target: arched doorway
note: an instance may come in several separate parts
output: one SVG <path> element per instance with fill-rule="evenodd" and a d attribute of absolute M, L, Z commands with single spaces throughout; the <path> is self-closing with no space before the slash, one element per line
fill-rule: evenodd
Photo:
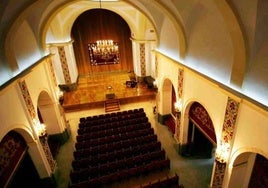
<path fill-rule="evenodd" d="M 213 123 L 208 113 L 204 107 L 199 103 L 197 102 L 193 102 L 195 103 L 192 103 L 189 109 L 188 135 L 187 136 L 187 148 L 184 154 L 184 155 L 188 156 L 206 158 L 210 158 L 214 157 L 214 151 L 216 144 L 216 137 L 214 129 Z"/>
<path fill-rule="evenodd" d="M 236 157 L 232 166 L 232 172 L 231 174 L 229 187 L 256 187 L 261 188 L 268 187 L 268 162 L 267 158 L 259 154 L 254 153 L 250 152 L 245 152 Z"/>
<path fill-rule="evenodd" d="M 23 137 L 18 133 L 14 131 L 10 131 L 5 135 L 0 144 L 0 172 L 1 170 L 0 177 L 0 187 L 7 187 L 11 188 L 22 187 L 40 187 L 40 179 L 38 173 L 28 152 L 28 147 Z"/>
<path fill-rule="evenodd" d="M 172 134 L 175 134 L 176 125 L 175 120 L 175 113 L 174 104 L 176 101 L 176 93 L 173 85 L 170 79 L 165 79 L 163 83 L 162 92 L 162 100 L 160 101 L 163 101 L 161 105 L 162 107 L 161 111 L 162 109 L 163 116 L 160 115 L 159 120 L 160 123 L 166 125 L 169 129 Z"/>
<path fill-rule="evenodd" d="M 42 91 L 39 96 L 38 100 L 37 109 L 39 122 L 45 125 L 48 138 L 48 144 L 52 155 L 55 160 L 55 157 L 58 152 L 61 141 L 58 139 L 50 135 L 56 135 L 62 132 L 61 129 L 58 116 L 57 115 L 58 112 L 57 112 L 53 101 L 49 95 L 46 91 Z"/>

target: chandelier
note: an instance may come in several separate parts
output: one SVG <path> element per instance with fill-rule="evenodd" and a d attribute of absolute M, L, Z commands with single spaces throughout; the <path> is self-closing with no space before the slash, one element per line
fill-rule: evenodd
<path fill-rule="evenodd" d="M 118 43 L 113 41 L 114 40 L 98 40 L 94 43 L 92 43 L 88 44 L 89 48 L 89 52 L 91 64 L 97 65 L 98 64 L 112 64 L 119 63 L 119 47 Z"/>
<path fill-rule="evenodd" d="M 96 42 L 96 46 L 93 46 L 92 48 L 94 53 L 98 55 L 108 56 L 110 55 L 118 52 L 118 44 L 113 42 L 113 40 L 99 40 L 97 41 Z"/>

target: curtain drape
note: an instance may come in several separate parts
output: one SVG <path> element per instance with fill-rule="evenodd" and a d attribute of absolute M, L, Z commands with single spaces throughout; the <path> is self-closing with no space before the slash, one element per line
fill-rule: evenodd
<path fill-rule="evenodd" d="M 76 59 L 79 75 L 85 75 L 93 73 L 101 72 L 120 71 L 133 71 L 132 45 L 130 39 L 131 33 L 129 28 L 126 22 L 117 14 L 111 11 L 103 9 L 92 9 L 81 14 L 77 19 L 74 24 L 72 28 L 72 36 L 74 40 L 74 51 Z M 120 60 L 119 64 L 103 65 L 91 65 L 90 62 L 88 50 L 88 43 L 96 42 L 98 40 L 105 40 L 110 39 L 114 41 L 119 43 Z"/>

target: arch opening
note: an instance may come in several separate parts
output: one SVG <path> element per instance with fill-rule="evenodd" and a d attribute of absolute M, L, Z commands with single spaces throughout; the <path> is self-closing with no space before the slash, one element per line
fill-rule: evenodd
<path fill-rule="evenodd" d="M 229 183 L 229 187 L 267 187 L 268 185 L 268 177 L 267 173 L 268 169 L 268 159 L 264 156 L 260 154 L 252 152 L 244 152 L 237 156 L 234 161 L 232 167 L 232 172 L 231 174 Z"/>
<path fill-rule="evenodd" d="M 49 135 L 55 134 L 58 130 L 57 126 L 58 122 L 56 112 L 54 108 L 54 104 L 51 98 L 47 92 L 46 91 L 42 91 L 39 95 L 37 107 L 37 111 L 39 122 L 45 126 L 46 130 L 45 129 L 48 139 L 48 145 L 50 149 L 52 155 L 54 159 L 55 159 L 60 147 L 60 141 L 56 140 L 58 139 L 52 139 L 54 138 Z"/>
<path fill-rule="evenodd" d="M 75 21 L 72 27 L 71 35 L 74 40 L 73 46 L 77 64 L 78 72 L 79 75 L 86 75 L 92 73 L 100 72 L 121 71 L 133 71 L 132 44 L 130 40 L 131 34 L 130 28 L 123 18 L 117 14 L 109 10 L 101 9 L 92 9 L 82 13 Z M 94 54 L 88 44 L 92 44 L 99 40 L 112 40 L 118 44 L 118 48 L 119 52 L 118 55 L 119 60 L 118 63 L 109 63 L 106 57 L 107 62 L 103 62 L 105 58 L 100 58 Z M 97 62 L 96 65 L 91 61 Z"/>
<path fill-rule="evenodd" d="M 30 156 L 28 152 L 28 147 L 26 142 L 22 135 L 13 130 L 6 134 L 0 143 L 0 171 L 1 169 L 0 177 L 1 181 L 0 182 L 0 187 L 4 187 L 8 186 L 9 188 L 22 187 L 40 187 L 40 179 L 38 173 Z M 25 181 L 25 179 L 31 179 L 31 181 Z"/>
<path fill-rule="evenodd" d="M 203 158 L 213 158 L 214 156 L 216 146 L 217 142 L 216 140 L 216 136 L 213 123 L 208 113 L 204 107 L 199 103 L 198 102 L 194 102 L 190 105 L 189 109 L 189 113 L 188 124 L 187 129 L 188 129 L 187 133 L 186 142 L 187 142 L 186 147 L 183 153 L 182 154 L 187 156 Z"/>

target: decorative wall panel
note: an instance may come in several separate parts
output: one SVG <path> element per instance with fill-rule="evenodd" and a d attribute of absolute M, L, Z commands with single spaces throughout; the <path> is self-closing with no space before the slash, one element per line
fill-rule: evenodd
<path fill-rule="evenodd" d="M 61 65 L 65 81 L 65 84 L 69 84 L 71 83 L 71 79 L 69 70 L 67 60 L 66 58 L 66 54 L 63 46 L 59 46 L 58 48 L 58 52 L 60 57 Z"/>
<path fill-rule="evenodd" d="M 50 57 L 48 60 L 49 69 L 51 76 L 52 74 L 52 79 L 54 86 L 57 86 L 57 82 L 55 72 L 53 67 L 52 60 Z"/>
<path fill-rule="evenodd" d="M 226 167 L 226 162 L 220 163 L 217 158 L 217 156 L 221 157 L 222 158 L 226 161 L 227 160 L 230 153 L 230 149 L 232 142 L 235 129 L 235 126 L 238 113 L 239 106 L 239 102 L 236 101 L 229 97 L 227 102 L 225 115 L 222 132 L 220 143 L 217 145 L 216 156 L 216 164 L 213 179 L 213 188 L 221 188 L 222 186 L 223 181 Z"/>
<path fill-rule="evenodd" d="M 212 187 L 215 188 L 222 188 L 222 184 L 224 177 L 226 167 L 226 163 L 221 163 L 216 161 L 215 165 L 214 178 Z"/>
<path fill-rule="evenodd" d="M 145 77 L 146 75 L 146 69 L 145 54 L 145 44 L 141 43 L 140 46 L 140 63 L 141 77 Z"/>
<path fill-rule="evenodd" d="M 178 74 L 178 96 L 181 100 L 182 97 L 183 89 L 183 84 L 184 74 L 184 70 L 180 68 L 179 67 Z"/>
<path fill-rule="evenodd" d="M 158 76 L 158 60 L 156 55 L 155 57 L 155 73 L 156 79 Z"/>
<path fill-rule="evenodd" d="M 47 159 L 49 165 L 51 170 L 52 170 L 53 173 L 55 169 L 57 164 L 55 160 L 54 160 L 49 147 L 47 140 L 47 136 L 45 135 L 46 136 L 39 137 L 41 143 Z"/>
<path fill-rule="evenodd" d="M 44 151 L 48 162 L 52 171 L 54 172 L 54 171 L 56 167 L 56 162 L 53 158 L 52 153 L 51 155 L 51 151 L 48 144 L 47 138 L 46 134 L 45 136 L 40 137 L 40 141 L 42 145 Z"/>
<path fill-rule="evenodd" d="M 27 85 L 25 81 L 25 80 L 21 81 L 20 80 L 19 84 L 24 100 L 26 104 L 26 107 L 29 113 L 32 118 L 32 119 L 36 118 L 36 114 L 33 103 L 28 90 Z"/>
<path fill-rule="evenodd" d="M 228 100 L 226 109 L 224 122 L 223 127 L 222 134 L 221 138 L 222 142 L 231 144 L 230 141 L 231 143 L 234 133 L 236 120 L 237 118 L 239 106 L 239 104 L 238 102 L 234 100 L 229 97 L 228 96 Z"/>

